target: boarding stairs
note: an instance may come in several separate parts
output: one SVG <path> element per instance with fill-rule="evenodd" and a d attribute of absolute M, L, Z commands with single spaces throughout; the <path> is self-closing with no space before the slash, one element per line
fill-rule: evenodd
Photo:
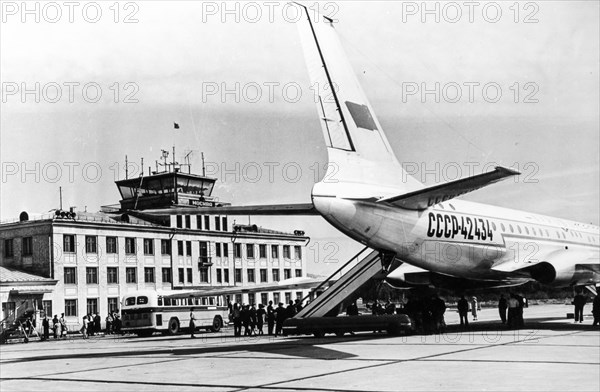
<path fill-rule="evenodd" d="M 314 317 L 334 316 L 338 314 L 340 306 L 347 298 L 351 296 L 362 286 L 371 279 L 379 275 L 383 276 L 385 269 L 380 252 L 367 247 L 365 247 L 312 291 L 318 295 L 299 312 L 293 317 L 299 319 Z M 372 251 L 367 253 L 368 249 Z"/>

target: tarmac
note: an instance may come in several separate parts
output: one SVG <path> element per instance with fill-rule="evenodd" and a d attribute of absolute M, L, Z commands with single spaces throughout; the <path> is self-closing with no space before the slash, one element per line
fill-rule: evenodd
<path fill-rule="evenodd" d="M 497 309 L 484 309 L 466 331 L 460 329 L 456 312 L 449 310 L 446 314 L 447 332 L 443 334 L 391 337 L 384 334 L 365 333 L 342 337 L 329 336 L 319 339 L 311 337 L 259 337 L 233 338 L 231 328 L 217 334 L 201 333 L 193 340 L 188 335 L 170 336 L 157 335 L 149 338 L 105 336 L 84 340 L 75 335 L 61 341 L 14 343 L 0 346 L 0 389 L 4 391 L 194 391 L 474 391 L 600 391 L 600 328 L 592 326 L 589 303 L 585 310 L 586 316 L 583 325 L 565 317 L 574 308 L 564 305 L 536 305 L 525 309 L 525 328 L 518 330 L 507 330 L 499 323 Z"/>

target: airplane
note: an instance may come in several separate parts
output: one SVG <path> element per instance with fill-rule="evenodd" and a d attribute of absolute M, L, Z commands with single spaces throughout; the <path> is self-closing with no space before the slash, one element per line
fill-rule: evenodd
<path fill-rule="evenodd" d="M 500 167 L 488 172 L 432 186 L 426 186 L 407 174 L 395 155 L 373 110 L 355 75 L 337 35 L 333 20 L 324 16 L 316 24 L 304 5 L 296 3 L 303 12 L 303 21 L 298 25 L 311 82 L 318 90 L 317 110 L 328 153 L 328 170 L 323 180 L 313 185 L 311 204 L 272 205 L 202 208 L 202 213 L 230 215 L 319 215 L 347 236 L 379 252 L 387 275 L 384 281 L 395 287 L 423 285 L 454 289 L 470 289 L 515 286 L 531 281 L 537 281 L 552 287 L 587 286 L 592 292 L 600 280 L 600 239 L 599 226 L 458 199 L 458 197 L 520 174 L 513 169 Z M 149 214 L 195 213 L 186 208 L 173 208 L 166 210 L 142 211 Z"/>

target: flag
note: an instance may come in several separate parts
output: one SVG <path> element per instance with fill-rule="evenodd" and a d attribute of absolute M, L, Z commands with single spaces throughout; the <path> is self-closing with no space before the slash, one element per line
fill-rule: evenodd
<path fill-rule="evenodd" d="M 179 129 L 180 127 L 178 123 L 174 123 L 174 129 Z"/>

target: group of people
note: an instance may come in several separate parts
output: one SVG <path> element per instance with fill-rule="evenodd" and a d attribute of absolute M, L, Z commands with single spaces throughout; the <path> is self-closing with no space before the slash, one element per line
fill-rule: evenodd
<path fill-rule="evenodd" d="M 283 330 L 283 324 L 286 319 L 293 317 L 302 309 L 301 301 L 297 299 L 296 301 L 291 301 L 286 308 L 281 302 L 274 308 L 273 301 L 269 301 L 266 307 L 262 304 L 258 304 L 258 310 L 254 304 L 250 305 L 235 303 L 229 305 L 230 312 L 229 316 L 234 325 L 234 336 L 238 337 L 242 335 L 242 327 L 243 329 L 243 336 L 264 335 L 263 329 L 265 324 L 267 325 L 267 334 L 277 336 L 282 334 Z"/>
<path fill-rule="evenodd" d="M 583 311 L 588 299 L 582 292 L 578 292 L 574 297 L 572 303 L 574 306 L 574 323 L 583 323 Z M 600 325 L 600 295 L 596 295 L 594 299 L 592 304 L 593 326 Z"/>
<path fill-rule="evenodd" d="M 416 331 L 424 333 L 438 333 L 443 332 L 446 326 L 444 316 L 446 309 L 445 301 L 436 294 L 429 296 L 415 296 L 409 298 L 406 304 L 400 303 L 398 306 L 394 303 L 388 300 L 384 305 L 376 301 L 370 306 L 372 315 L 381 315 L 406 314 L 411 320 Z M 355 302 L 347 308 L 347 315 L 358 315 L 358 309 Z"/>
<path fill-rule="evenodd" d="M 101 316 L 97 313 L 93 314 L 83 315 L 82 324 L 80 331 L 84 339 L 86 339 L 90 336 L 94 336 L 96 334 L 100 334 L 102 330 L 101 327 Z M 109 312 L 105 320 L 106 322 L 106 327 L 105 334 L 114 334 L 112 333 L 121 334 L 121 320 L 117 312 L 111 313 Z"/>
<path fill-rule="evenodd" d="M 502 324 L 510 328 L 522 328 L 524 325 L 523 310 L 527 305 L 526 299 L 518 294 L 510 293 L 507 300 L 502 293 L 498 302 L 498 308 L 500 317 Z"/>

